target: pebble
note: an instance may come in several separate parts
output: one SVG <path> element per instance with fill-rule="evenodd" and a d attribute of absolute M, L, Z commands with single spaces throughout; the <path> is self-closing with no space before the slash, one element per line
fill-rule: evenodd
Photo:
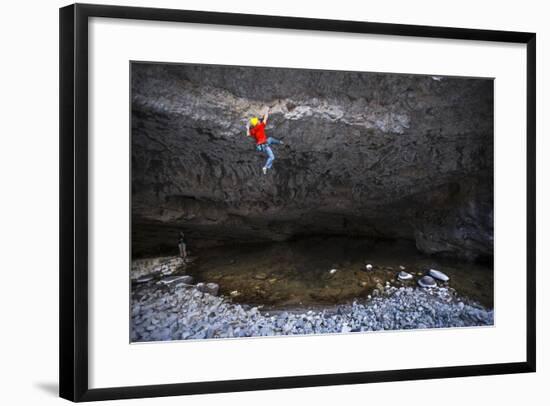
<path fill-rule="evenodd" d="M 352 328 L 350 326 L 344 325 L 343 325 L 341 329 L 342 334 L 343 333 L 347 333 L 352 331 Z"/>
<path fill-rule="evenodd" d="M 332 275 L 335 274 L 337 271 L 337 269 L 332 269 L 328 272 Z"/>
<path fill-rule="evenodd" d="M 367 271 L 371 271 L 373 268 L 372 264 L 366 264 L 366 269 Z"/>
<path fill-rule="evenodd" d="M 267 279 L 268 275 L 264 273 L 260 272 L 262 273 L 256 273 L 258 274 L 254 275 L 254 279 L 260 280 L 264 280 Z"/>

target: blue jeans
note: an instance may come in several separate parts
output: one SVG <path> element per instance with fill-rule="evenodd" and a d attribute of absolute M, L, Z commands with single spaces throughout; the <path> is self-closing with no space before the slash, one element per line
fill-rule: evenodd
<path fill-rule="evenodd" d="M 281 144 L 281 141 L 272 137 L 268 137 L 267 142 L 263 144 L 257 146 L 258 151 L 260 151 L 266 153 L 268 157 L 265 166 L 267 169 L 271 169 L 273 164 L 274 159 L 275 161 L 275 156 L 270 146 L 271 145 Z"/>

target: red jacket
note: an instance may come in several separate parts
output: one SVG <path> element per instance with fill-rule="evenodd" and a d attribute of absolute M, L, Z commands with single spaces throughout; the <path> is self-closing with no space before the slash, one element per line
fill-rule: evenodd
<path fill-rule="evenodd" d="M 255 138 L 256 140 L 256 144 L 258 145 L 265 144 L 267 141 L 267 137 L 265 133 L 265 129 L 266 123 L 262 122 L 256 125 L 249 130 L 251 136 Z"/>

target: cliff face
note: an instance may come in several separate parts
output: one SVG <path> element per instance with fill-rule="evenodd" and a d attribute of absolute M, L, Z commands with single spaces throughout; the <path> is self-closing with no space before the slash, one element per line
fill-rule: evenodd
<path fill-rule="evenodd" d="M 132 210 L 133 250 L 135 255 L 175 244 L 177 230 L 184 229 L 196 243 L 221 242 L 279 241 L 310 234 L 342 234 L 368 237 L 413 239 L 420 250 L 427 253 L 470 258 L 491 258 L 493 249 L 493 80 L 403 75 L 280 69 L 144 64 L 133 63 L 132 68 Z M 275 146 L 274 170 L 265 176 L 260 172 L 266 157 L 255 150 L 253 140 L 245 136 L 245 125 L 248 117 L 260 115 L 266 105 L 272 107 L 267 134 L 285 141 L 285 146 Z"/>

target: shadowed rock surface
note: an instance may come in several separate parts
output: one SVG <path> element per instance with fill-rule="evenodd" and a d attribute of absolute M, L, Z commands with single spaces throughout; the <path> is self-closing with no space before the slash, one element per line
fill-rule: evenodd
<path fill-rule="evenodd" d="M 132 69 L 132 240 L 134 257 L 175 249 L 178 230 L 184 230 L 195 246 L 211 244 L 285 240 L 311 235 L 348 235 L 372 238 L 401 238 L 414 240 L 418 249 L 424 253 L 471 259 L 490 259 L 493 251 L 493 80 L 387 74 L 185 65 L 164 65 L 133 63 Z M 276 159 L 273 171 L 264 176 L 260 170 L 266 158 L 254 149 L 254 142 L 244 134 L 247 118 L 262 113 L 265 106 L 272 108 L 267 134 L 282 139 L 286 145 L 275 147 Z"/>

